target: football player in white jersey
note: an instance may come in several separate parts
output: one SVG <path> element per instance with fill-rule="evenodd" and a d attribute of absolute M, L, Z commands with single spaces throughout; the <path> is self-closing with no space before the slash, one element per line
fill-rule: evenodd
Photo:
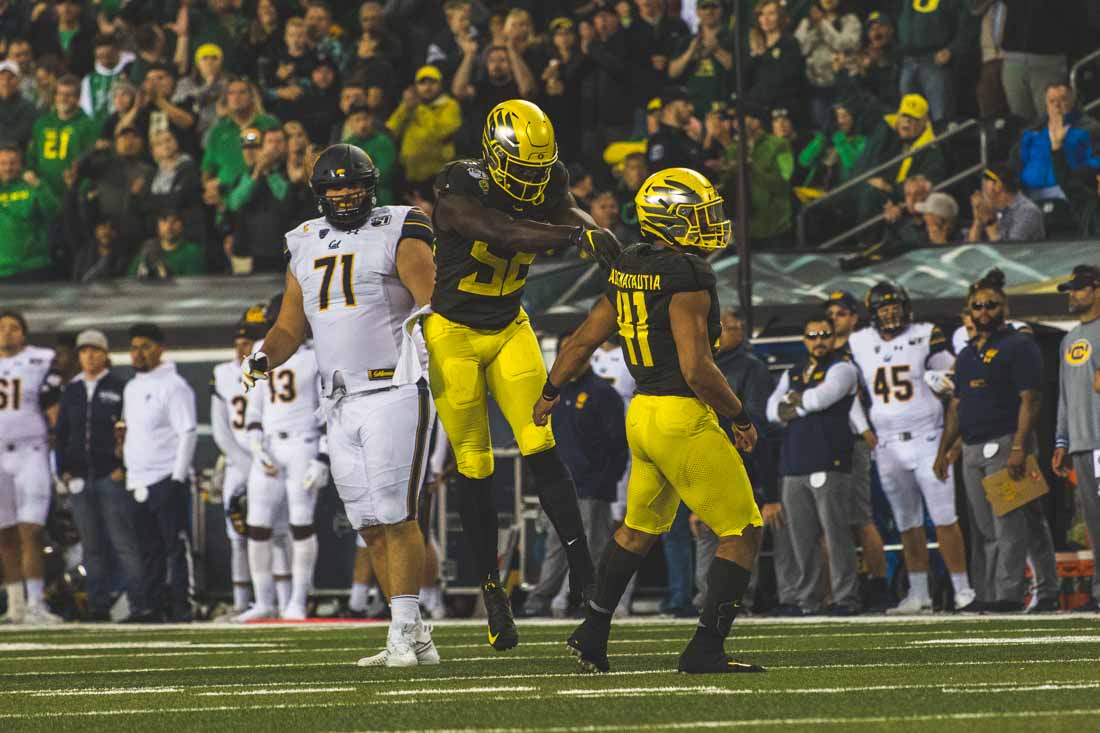
<path fill-rule="evenodd" d="M 9 623 L 60 624 L 61 618 L 49 612 L 44 596 L 43 531 L 50 505 L 52 482 L 49 465 L 48 426 L 54 422 L 62 384 L 61 375 L 53 368 L 54 350 L 26 345 L 27 326 L 22 314 L 9 311 L 0 314 L 0 558 L 8 601 L 8 610 L 0 621 Z"/>
<path fill-rule="evenodd" d="M 243 377 L 247 385 L 274 374 L 304 343 L 307 325 L 311 327 L 322 386 L 322 412 L 326 417 L 331 472 L 348 517 L 368 545 L 380 584 L 390 599 L 392 617 L 386 649 L 360 661 L 360 665 L 401 667 L 439 663 L 429 629 L 420 618 L 418 594 L 424 562 L 424 542 L 416 521 L 417 499 L 428 455 L 428 439 L 434 413 L 426 382 L 398 387 L 393 382 L 403 339 L 403 323 L 417 308 L 429 304 L 436 275 L 431 244 L 435 238 L 430 219 L 416 207 L 398 206 L 375 207 L 376 168 L 368 156 L 356 146 L 341 144 L 327 148 L 315 163 L 310 182 L 324 216 L 307 221 L 286 234 L 287 273 L 285 294 L 276 324 L 266 334 L 263 349 L 245 361 Z"/>
<path fill-rule="evenodd" d="M 968 579 L 964 544 L 956 513 L 954 483 L 950 475 L 941 482 L 932 470 L 942 433 L 944 409 L 941 397 L 928 386 L 941 381 L 924 376 L 941 377 L 953 367 L 954 360 L 942 331 L 931 323 L 912 322 L 911 303 L 905 288 L 885 280 L 871 287 L 865 299 L 872 326 L 851 335 L 849 342 L 853 360 L 859 368 L 872 400 L 870 418 L 877 437 L 875 456 L 882 485 L 902 536 L 903 552 L 911 586 L 908 594 L 891 613 L 928 613 L 933 609 L 928 584 L 929 559 L 924 524 L 924 505 L 934 523 L 942 557 L 950 573 L 958 610 L 973 604 L 975 596 Z"/>

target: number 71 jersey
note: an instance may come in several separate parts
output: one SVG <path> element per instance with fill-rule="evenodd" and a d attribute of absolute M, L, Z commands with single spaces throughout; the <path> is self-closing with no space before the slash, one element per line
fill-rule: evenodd
<path fill-rule="evenodd" d="M 305 222 L 286 234 L 286 255 L 289 269 L 301 286 L 304 311 L 312 331 L 323 394 L 330 395 L 337 372 L 348 393 L 390 387 L 399 354 L 402 324 L 415 308 L 414 298 L 398 277 L 396 261 L 399 242 L 404 239 L 418 239 L 432 245 L 433 232 L 429 218 L 419 208 L 403 206 L 376 207 L 359 229 L 343 230 L 335 228 L 323 217 Z"/>
<path fill-rule="evenodd" d="M 941 429 L 943 422 L 943 404 L 925 383 L 924 374 L 927 369 L 949 369 L 953 363 L 944 334 L 939 328 L 929 323 L 914 323 L 891 339 L 886 341 L 875 328 L 865 328 L 850 336 L 849 343 L 852 356 L 872 401 L 870 419 L 881 440 L 895 434 L 907 432 L 915 434 Z"/>
<path fill-rule="evenodd" d="M 711 297 L 707 318 L 707 339 L 715 350 L 720 332 L 720 312 L 714 272 L 706 261 L 695 255 L 641 242 L 627 248 L 615 262 L 609 276 L 605 296 L 616 309 L 619 333 L 628 368 L 635 381 L 637 394 L 696 397 L 682 375 L 669 313 L 670 304 L 674 293 L 706 291 Z"/>

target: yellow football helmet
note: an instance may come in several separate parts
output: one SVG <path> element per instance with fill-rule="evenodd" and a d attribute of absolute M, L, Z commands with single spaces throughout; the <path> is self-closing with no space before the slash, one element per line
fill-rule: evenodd
<path fill-rule="evenodd" d="M 486 168 L 496 185 L 518 201 L 533 204 L 540 203 L 550 179 L 552 169 L 558 158 L 558 154 L 553 127 L 548 117 L 538 106 L 525 100 L 513 99 L 498 104 L 489 114 L 483 131 L 482 146 Z"/>
<path fill-rule="evenodd" d="M 724 211 L 724 200 L 706 177 L 689 168 L 668 168 L 653 174 L 643 183 L 635 198 L 640 229 L 643 235 L 650 235 L 666 243 L 686 247 L 694 247 L 706 250 L 716 250 L 726 247 L 731 240 L 732 226 Z"/>

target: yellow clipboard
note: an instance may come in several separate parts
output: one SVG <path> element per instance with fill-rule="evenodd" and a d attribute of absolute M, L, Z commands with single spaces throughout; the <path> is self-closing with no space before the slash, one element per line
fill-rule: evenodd
<path fill-rule="evenodd" d="M 1007 468 L 985 477 L 982 482 L 985 493 L 996 516 L 1002 516 L 1049 492 L 1049 488 L 1033 454 L 1029 454 L 1026 461 L 1024 476 L 1018 481 L 1011 480 Z"/>

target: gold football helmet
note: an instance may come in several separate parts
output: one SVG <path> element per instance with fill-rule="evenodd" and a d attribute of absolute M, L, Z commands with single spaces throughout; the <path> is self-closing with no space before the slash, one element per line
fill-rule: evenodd
<path fill-rule="evenodd" d="M 524 203 L 537 204 L 541 202 L 550 178 L 552 169 L 558 158 L 558 154 L 553 127 L 548 117 L 539 107 L 528 101 L 513 99 L 498 104 L 489 114 L 483 131 L 482 146 L 486 168 L 495 183 L 513 198 Z"/>
<path fill-rule="evenodd" d="M 665 243 L 708 250 L 725 248 L 731 240 L 732 226 L 724 211 L 724 200 L 706 177 L 689 168 L 668 168 L 653 174 L 643 183 L 635 198 L 640 229 L 643 235 L 650 235 Z"/>

